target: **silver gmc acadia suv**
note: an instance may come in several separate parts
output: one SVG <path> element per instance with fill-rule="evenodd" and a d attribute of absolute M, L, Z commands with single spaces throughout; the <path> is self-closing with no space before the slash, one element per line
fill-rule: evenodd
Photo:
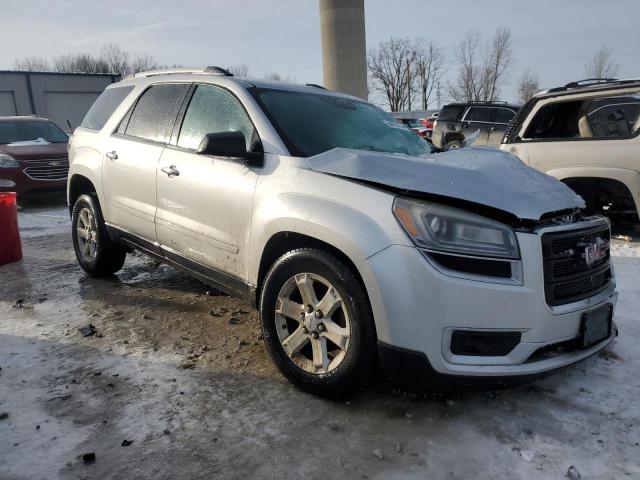
<path fill-rule="evenodd" d="M 313 86 L 298 86 L 240 79 L 215 66 L 200 70 L 146 72 L 109 86 L 93 105 L 70 142 L 68 192 L 74 246 L 79 265 L 91 276 L 107 276 L 119 271 L 130 248 L 141 250 L 227 293 L 246 299 L 259 308 L 266 347 L 282 374 L 299 387 L 324 396 L 352 389 L 378 369 L 402 384 L 413 386 L 482 379 L 491 380 L 540 374 L 577 362 L 603 349 L 618 332 L 612 321 L 617 296 L 609 249 L 610 229 L 605 217 L 583 215 L 584 201 L 559 181 L 529 167 L 508 153 L 480 147 L 434 154 L 427 143 L 382 110 L 359 99 Z"/>

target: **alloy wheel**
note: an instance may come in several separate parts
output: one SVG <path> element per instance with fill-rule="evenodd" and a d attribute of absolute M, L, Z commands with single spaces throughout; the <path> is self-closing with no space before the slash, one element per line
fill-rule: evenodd
<path fill-rule="evenodd" d="M 298 367 L 311 374 L 325 374 L 337 368 L 345 358 L 349 345 L 351 325 L 348 312 L 338 291 L 328 280 L 319 275 L 310 273 L 301 273 L 293 276 L 282 286 L 278 295 L 275 312 L 276 329 L 281 344 L 286 354 Z"/>

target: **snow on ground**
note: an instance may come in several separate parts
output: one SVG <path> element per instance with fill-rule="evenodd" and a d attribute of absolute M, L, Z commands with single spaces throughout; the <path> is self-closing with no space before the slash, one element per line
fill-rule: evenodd
<path fill-rule="evenodd" d="M 76 264 L 69 237 L 69 222 L 66 207 L 25 207 L 20 214 L 25 260 L 0 267 L 0 412 L 9 416 L 0 420 L 0 479 L 238 478 L 455 479 L 561 479 L 573 464 L 585 479 L 640 478 L 640 377 L 637 373 L 640 362 L 640 243 L 614 241 L 612 249 L 620 296 L 615 318 L 621 334 L 606 351 L 577 365 L 530 384 L 493 391 L 470 391 L 445 395 L 405 395 L 381 383 L 344 401 L 326 401 L 300 392 L 283 380 L 271 363 L 261 343 L 257 313 L 241 301 L 224 295 L 208 296 L 201 284 L 170 268 L 133 254 L 115 279 L 105 280 L 88 279 Z M 77 329 L 91 322 L 101 335 L 83 338 Z M 80 456 L 94 451 L 97 461 L 86 465 Z M 122 447 L 123 439 L 134 442 Z"/>

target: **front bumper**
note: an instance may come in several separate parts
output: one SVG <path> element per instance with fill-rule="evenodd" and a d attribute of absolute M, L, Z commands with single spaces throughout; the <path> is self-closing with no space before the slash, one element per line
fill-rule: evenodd
<path fill-rule="evenodd" d="M 614 281 L 611 288 L 585 300 L 552 308 L 545 302 L 543 264 L 540 235 L 532 233 L 517 233 L 522 257 L 522 284 L 502 284 L 448 275 L 439 270 L 413 246 L 392 245 L 368 259 L 366 271 L 370 273 L 372 282 L 365 281 L 369 291 L 381 348 L 381 358 L 390 373 L 398 369 L 382 350 L 388 347 L 393 351 L 414 353 L 425 358 L 435 374 L 463 377 L 497 377 L 538 375 L 575 363 L 603 349 L 615 337 L 615 324 L 610 337 L 587 349 L 566 349 L 552 355 L 535 355 L 544 347 L 566 343 L 578 337 L 582 315 L 587 311 L 609 303 L 615 308 L 617 297 Z M 507 355 L 494 357 L 482 356 L 454 355 L 451 351 L 451 334 L 456 329 L 483 331 L 521 331 L 521 341 Z"/>
<path fill-rule="evenodd" d="M 35 192 L 62 191 L 66 190 L 67 177 L 56 179 L 46 179 L 32 178 L 25 173 L 23 166 L 16 168 L 0 168 L 0 192 L 6 192 L 10 191 L 20 194 Z"/>

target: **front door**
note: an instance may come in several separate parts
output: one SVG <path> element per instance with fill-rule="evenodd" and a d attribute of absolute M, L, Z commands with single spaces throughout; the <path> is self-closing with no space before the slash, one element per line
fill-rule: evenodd
<path fill-rule="evenodd" d="M 192 267 L 197 270 L 199 265 L 238 278 L 246 278 L 246 261 L 245 250 L 249 240 L 254 192 L 258 176 L 257 171 L 234 159 L 197 154 L 196 150 L 205 134 L 238 131 L 245 135 L 248 150 L 257 140 L 257 135 L 250 119 L 238 99 L 225 89 L 212 85 L 199 85 L 195 90 L 185 114 L 176 146 L 165 148 L 158 166 L 158 177 L 156 227 L 158 240 L 167 257 L 178 255 L 177 261 L 189 260 L 197 264 Z"/>
<path fill-rule="evenodd" d="M 156 184 L 157 166 L 165 145 L 169 141 L 179 108 L 188 89 L 189 84 L 160 84 L 151 87 L 145 91 L 131 111 L 127 114 L 114 134 L 106 139 L 103 145 L 102 185 L 107 205 L 108 221 L 115 226 L 150 242 L 156 242 L 155 226 L 154 222 L 156 206 Z"/>

